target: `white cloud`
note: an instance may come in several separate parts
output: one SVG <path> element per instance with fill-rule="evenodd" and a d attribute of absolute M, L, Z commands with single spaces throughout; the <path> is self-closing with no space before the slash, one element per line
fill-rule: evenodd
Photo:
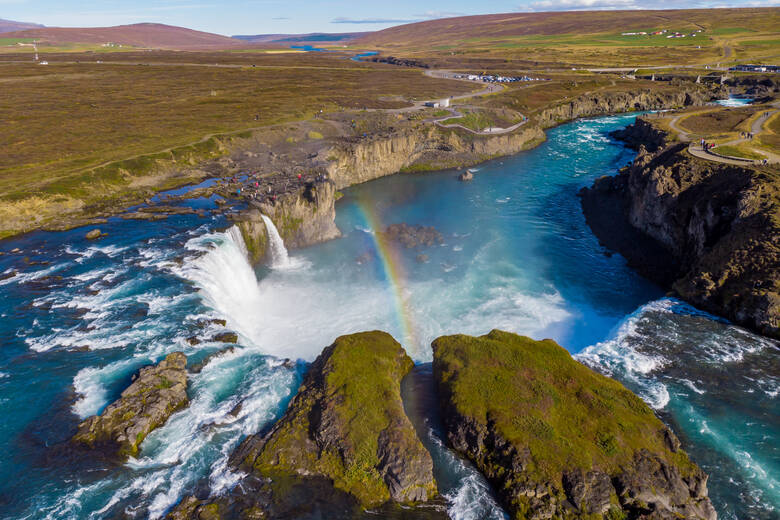
<path fill-rule="evenodd" d="M 380 18 L 375 18 L 357 19 L 342 17 L 338 17 L 331 20 L 331 23 L 346 24 L 398 24 L 418 22 L 419 20 L 400 19 Z"/>
<path fill-rule="evenodd" d="M 638 4 L 636 0 L 538 0 L 530 3 L 525 9 L 536 11 L 560 11 L 583 10 L 617 10 L 624 9 L 628 10 L 633 9 L 648 8 L 649 6 Z"/>
<path fill-rule="evenodd" d="M 460 12 L 438 11 L 432 11 L 430 10 L 423 13 L 413 15 L 413 16 L 425 19 L 436 19 L 453 17 L 464 16 L 467 14 Z"/>

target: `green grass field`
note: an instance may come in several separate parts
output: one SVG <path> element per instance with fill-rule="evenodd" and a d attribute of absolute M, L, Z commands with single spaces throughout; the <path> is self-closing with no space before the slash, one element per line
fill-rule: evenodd
<path fill-rule="evenodd" d="M 764 159 L 764 156 L 743 146 L 722 145 L 714 148 L 714 151 L 722 155 L 741 158 L 756 160 Z"/>
<path fill-rule="evenodd" d="M 229 140 L 246 131 L 286 122 L 313 118 L 315 112 L 370 108 L 393 108 L 407 105 L 402 99 L 429 99 L 470 92 L 472 84 L 424 77 L 416 70 L 360 64 L 337 56 L 329 57 L 293 54 L 239 55 L 233 53 L 121 52 L 105 57 L 91 53 L 44 55 L 50 64 L 44 67 L 21 59 L 21 55 L 6 55 L 15 61 L 0 63 L 0 116 L 5 130 L 0 134 L 0 220 L 5 221 L 0 235 L 12 232 L 4 227 L 21 214 L 36 215 L 69 210 L 139 188 L 156 187 L 142 177 L 151 173 L 157 161 L 174 159 L 188 165 L 225 153 Z M 169 180 L 161 179 L 157 188 L 169 187 Z M 46 203 L 56 200 L 62 207 Z M 144 59 L 147 65 L 135 64 Z M 220 140 L 222 134 L 233 135 Z"/>
<path fill-rule="evenodd" d="M 578 66 L 605 67 L 672 64 L 680 65 L 701 64 L 718 62 L 776 60 L 780 52 L 777 41 L 780 34 L 780 8 L 757 8 L 753 9 L 723 9 L 660 11 L 607 11 L 540 13 L 511 13 L 436 20 L 390 28 L 368 36 L 361 41 L 392 54 L 414 57 L 425 57 L 438 63 L 453 62 L 453 55 L 460 59 L 467 58 L 486 65 L 503 60 L 510 60 L 531 67 Z M 622 35 L 629 32 L 652 32 L 666 30 L 666 35 Z M 676 32 L 686 34 L 685 38 L 666 38 Z"/>

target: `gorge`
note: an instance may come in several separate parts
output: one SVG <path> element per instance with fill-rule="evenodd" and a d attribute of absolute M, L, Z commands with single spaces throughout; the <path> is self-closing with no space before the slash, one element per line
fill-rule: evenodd
<path fill-rule="evenodd" d="M 467 184 L 456 181 L 458 171 L 392 176 L 345 189 L 334 174 L 317 196 L 332 197 L 335 229 L 342 236 L 300 250 L 290 250 L 287 262 L 251 267 L 246 255 L 253 250 L 268 252 L 268 244 L 253 246 L 240 222 L 236 227 L 219 211 L 214 197 L 183 202 L 206 215 L 176 214 L 161 222 L 109 218 L 100 228 L 107 235 L 94 242 L 84 240 L 84 231 L 36 232 L 3 243 L 0 269 L 15 274 L 0 282 L 8 298 L 1 303 L 3 413 L 14 419 L 3 423 L 0 437 L 15 449 L 13 458 L 0 466 L 5 484 L 0 490 L 4 510 L 33 518 L 76 516 L 93 510 L 96 516 L 135 511 L 137 514 L 161 518 L 187 495 L 221 495 L 235 486 L 240 477 L 229 464 L 230 456 L 243 439 L 270 428 L 282 416 L 304 378 L 309 365 L 337 336 L 372 329 L 387 330 L 418 364 L 432 360 L 431 341 L 447 333 L 483 334 L 496 327 L 537 338 L 551 337 L 592 368 L 612 375 L 643 398 L 678 435 L 691 459 L 710 475 L 710 497 L 721 518 L 771 518 L 778 499 L 772 448 L 779 443 L 767 426 L 776 415 L 778 344 L 671 298 L 601 246 L 585 222 L 576 192 L 603 175 L 610 175 L 636 155 L 608 135 L 636 117 L 631 114 L 572 122 L 548 131 L 547 141 L 535 149 L 475 167 L 474 179 Z M 215 353 L 198 373 L 189 374 L 189 405 L 145 438 L 139 454 L 117 470 L 99 465 L 86 476 L 67 463 L 68 458 L 47 448 L 63 443 L 79 422 L 115 400 L 138 369 L 179 350 L 195 364 Z M 448 516 L 456 518 L 500 518 L 502 514 L 485 480 L 445 449 L 433 457 L 435 478 Z M 444 237 L 442 244 L 396 248 L 378 235 L 391 225 L 433 226 Z M 24 467 L 42 491 L 35 494 L 11 478 L 16 467 Z M 238 346 L 225 351 L 225 343 L 211 339 L 229 330 L 238 334 Z M 274 221 L 282 238 L 296 227 Z M 64 457 L 56 469 L 39 461 Z M 23 408 L 15 395 L 28 394 Z M 289 223 L 301 217 L 288 212 Z"/>

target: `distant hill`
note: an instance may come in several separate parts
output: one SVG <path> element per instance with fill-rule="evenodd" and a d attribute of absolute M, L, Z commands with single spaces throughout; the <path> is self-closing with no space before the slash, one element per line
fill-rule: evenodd
<path fill-rule="evenodd" d="M 358 39 L 356 43 L 385 48 L 434 48 L 438 46 L 456 45 L 469 47 L 488 41 L 509 42 L 526 37 L 558 35 L 572 36 L 658 30 L 692 30 L 701 29 L 707 32 L 723 27 L 742 28 L 747 31 L 776 32 L 780 26 L 780 8 L 735 8 L 729 9 L 661 10 L 541 12 L 525 13 L 510 13 L 447 18 L 397 26 L 372 33 Z"/>
<path fill-rule="evenodd" d="M 277 44 L 281 45 L 315 43 L 323 44 L 326 43 L 346 43 L 371 34 L 371 32 L 353 32 L 351 33 L 319 33 L 297 34 L 271 34 L 249 35 L 235 35 L 233 38 L 253 43 L 266 44 Z"/>
<path fill-rule="evenodd" d="M 39 24 L 14 21 L 10 20 L 0 19 L 0 33 L 5 33 L 24 30 L 26 29 L 41 28 L 46 27 Z"/>
<path fill-rule="evenodd" d="M 89 43 L 93 44 L 114 43 L 129 46 L 148 48 L 183 50 L 204 50 L 240 47 L 242 43 L 230 37 L 173 26 L 151 23 L 136 24 L 96 28 L 37 28 L 13 32 L 4 34 L 4 37 L 21 38 L 35 38 L 43 42 L 53 44 L 76 43 Z"/>

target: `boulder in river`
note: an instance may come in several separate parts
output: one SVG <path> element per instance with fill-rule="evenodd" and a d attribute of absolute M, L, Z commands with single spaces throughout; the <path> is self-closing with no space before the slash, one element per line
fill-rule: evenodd
<path fill-rule="evenodd" d="M 430 246 L 443 243 L 444 241 L 442 234 L 432 226 L 415 226 L 403 223 L 389 225 L 381 234 L 385 239 L 399 243 L 409 249 L 421 246 Z"/>
<path fill-rule="evenodd" d="M 458 176 L 458 180 L 464 182 L 473 180 L 474 176 L 472 172 L 468 170 L 465 171 Z"/>
<path fill-rule="evenodd" d="M 92 416 L 80 423 L 77 432 L 72 439 L 73 443 L 100 450 L 112 457 L 117 456 L 121 459 L 138 454 L 140 444 L 151 431 L 164 424 L 173 413 L 189 404 L 186 392 L 187 383 L 186 356 L 180 352 L 174 352 L 156 365 L 141 368 L 136 378 L 122 393 L 119 399 L 108 406 L 100 415 Z"/>
<path fill-rule="evenodd" d="M 249 438 L 233 457 L 243 469 L 267 476 L 282 474 L 293 476 L 319 475 L 333 481 L 335 487 L 351 494 L 365 507 L 377 506 L 389 501 L 408 503 L 425 501 L 437 494 L 432 472 L 432 462 L 404 411 L 400 393 L 400 380 L 413 368 L 413 363 L 401 346 L 387 333 L 375 331 L 342 336 L 323 352 L 312 365 L 301 388 L 284 416 L 266 436 Z"/>
<path fill-rule="evenodd" d="M 211 341 L 217 342 L 228 343 L 238 343 L 238 335 L 233 332 L 223 332 L 217 334 L 213 337 L 212 337 Z"/>
<path fill-rule="evenodd" d="M 86 233 L 85 237 L 90 240 L 94 240 L 99 238 L 103 235 L 102 234 L 100 229 L 94 229 Z"/>
<path fill-rule="evenodd" d="M 496 330 L 480 337 L 457 335 L 435 339 L 433 366 L 448 441 L 453 448 L 474 463 L 496 489 L 499 497 L 513 518 L 593 518 L 716 519 L 716 514 L 707 495 L 707 477 L 679 447 L 679 441 L 641 399 L 616 381 L 598 374 L 573 359 L 567 351 L 551 340 L 540 341 Z"/>

